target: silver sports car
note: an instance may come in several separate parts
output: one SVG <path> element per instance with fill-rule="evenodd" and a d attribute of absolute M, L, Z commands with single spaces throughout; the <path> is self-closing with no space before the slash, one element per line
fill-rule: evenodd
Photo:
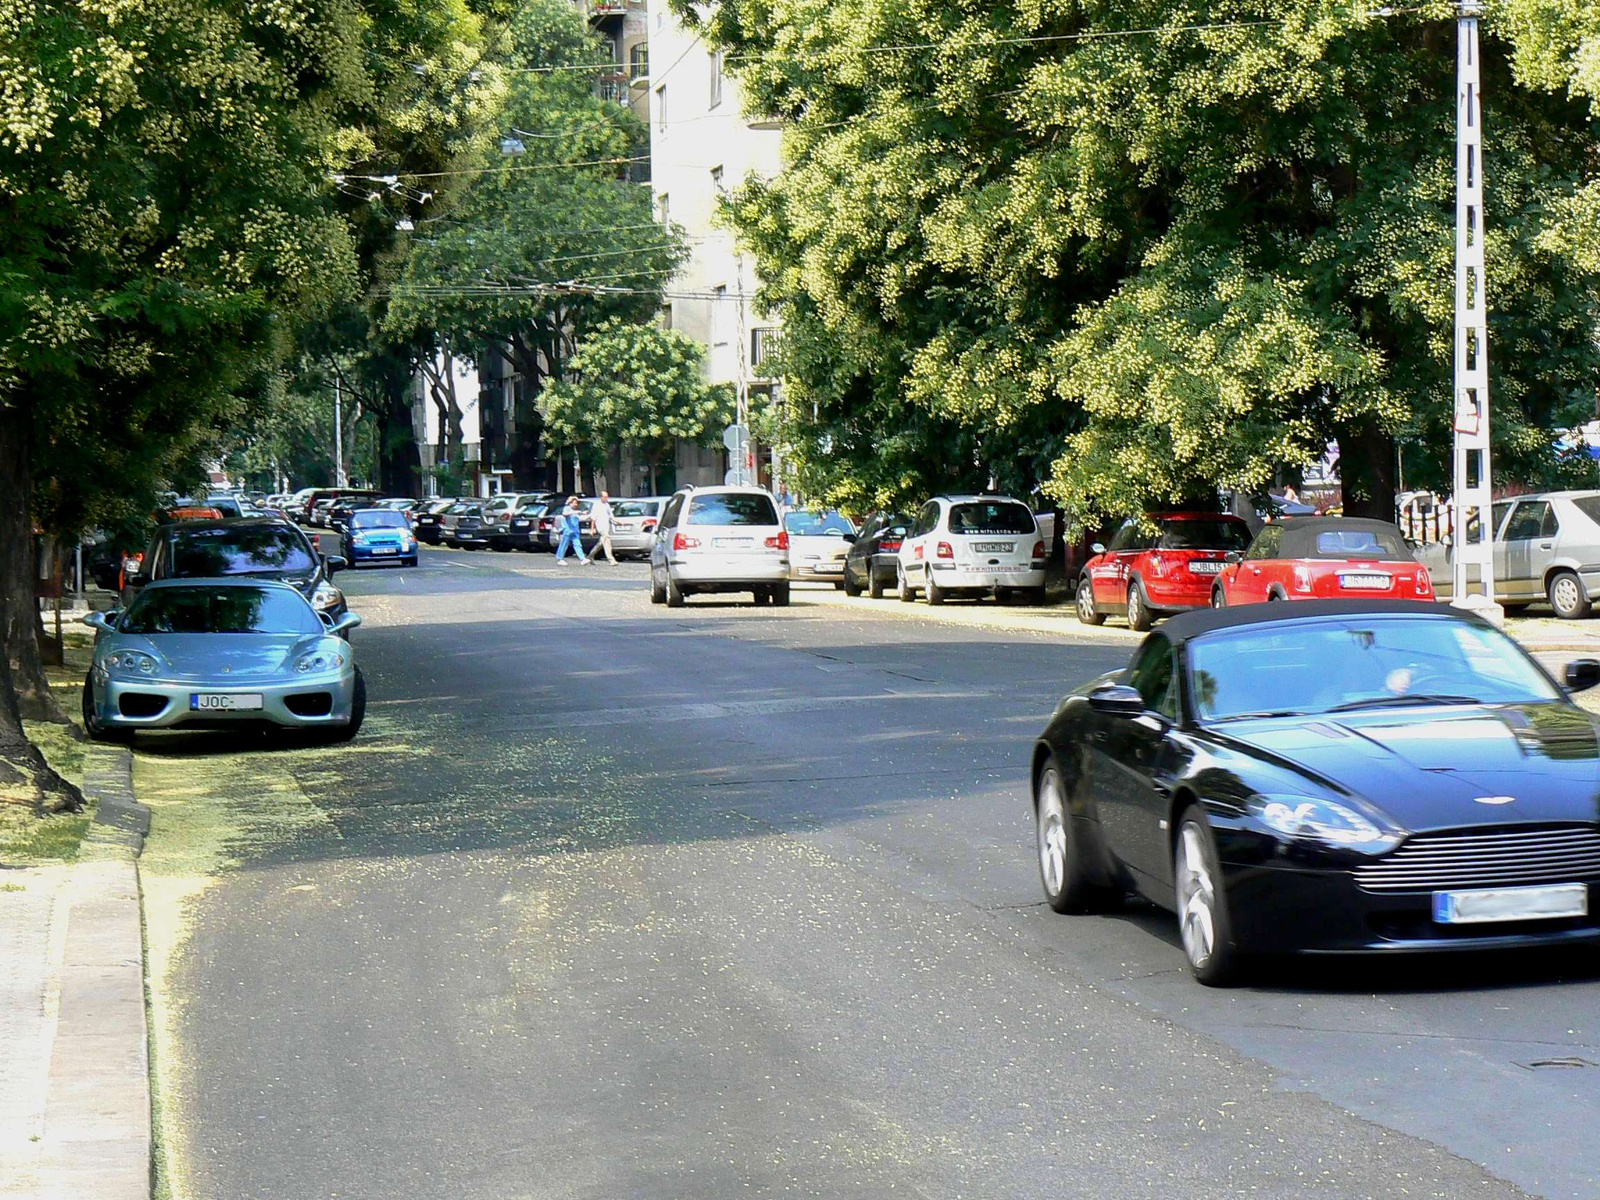
<path fill-rule="evenodd" d="M 349 643 L 337 635 L 360 624 L 360 617 L 349 612 L 336 619 L 318 613 L 297 589 L 279 582 L 234 577 L 159 581 L 148 585 L 126 611 L 90 614 L 84 622 L 97 630 L 93 663 L 82 694 L 85 728 L 97 740 L 127 740 L 135 730 L 222 726 L 250 722 L 293 728 L 324 730 L 330 741 L 353 739 L 364 718 L 365 686 Z"/>

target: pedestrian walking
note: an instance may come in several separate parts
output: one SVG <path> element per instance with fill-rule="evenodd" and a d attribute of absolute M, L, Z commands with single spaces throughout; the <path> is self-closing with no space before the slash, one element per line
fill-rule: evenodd
<path fill-rule="evenodd" d="M 607 491 L 602 490 L 597 501 L 591 506 L 590 515 L 598 542 L 591 559 L 598 562 L 602 549 L 611 566 L 618 565 L 613 549 L 611 539 L 613 516 Z"/>
<path fill-rule="evenodd" d="M 562 533 L 556 553 L 556 561 L 565 567 L 568 550 L 574 551 L 579 561 L 587 566 L 591 561 L 584 551 L 581 544 L 581 511 L 578 505 L 578 496 L 569 496 L 561 513 L 562 525 Z"/>

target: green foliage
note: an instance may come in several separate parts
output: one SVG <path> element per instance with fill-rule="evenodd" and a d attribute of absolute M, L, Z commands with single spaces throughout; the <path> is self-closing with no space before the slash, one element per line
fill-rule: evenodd
<path fill-rule="evenodd" d="M 785 173 L 736 195 L 729 214 L 758 259 L 765 301 L 784 317 L 789 427 L 805 477 L 830 500 L 909 501 L 938 485 L 987 481 L 1024 491 L 1036 479 L 1080 517 L 1135 512 L 1224 485 L 1260 490 L 1280 467 L 1308 463 L 1339 438 L 1351 507 L 1385 510 L 1401 443 L 1408 482 L 1443 484 L 1449 440 L 1454 228 L 1454 27 L 1447 3 L 1375 17 L 1362 6 L 1318 0 L 1257 0 L 1215 11 L 1120 0 L 1088 8 L 1071 0 L 998 0 L 980 5 L 852 0 L 772 0 L 712 8 L 705 32 L 738 61 L 750 109 L 785 117 Z M 1589 87 L 1595 19 L 1561 0 L 1521 0 L 1485 32 L 1487 218 L 1497 469 L 1507 480 L 1543 477 L 1554 468 L 1551 433 L 1594 411 L 1599 268 L 1592 171 L 1600 129 L 1590 105 L 1556 86 Z M 1545 19 L 1542 44 L 1525 31 L 1532 13 Z M 1516 86 L 1513 67 L 1548 90 Z"/>
<path fill-rule="evenodd" d="M 633 324 L 614 318 L 601 323 L 584 339 L 567 365 L 567 377 L 546 387 L 540 402 L 548 439 L 558 445 L 607 447 L 619 443 L 634 448 L 653 466 L 669 453 L 675 438 L 709 445 L 734 418 L 734 398 L 729 388 L 704 383 L 703 346 L 684 335 L 649 324 Z"/>

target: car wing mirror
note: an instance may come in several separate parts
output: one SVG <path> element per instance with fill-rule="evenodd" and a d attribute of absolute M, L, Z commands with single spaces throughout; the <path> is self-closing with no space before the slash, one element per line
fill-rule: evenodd
<path fill-rule="evenodd" d="M 114 609 L 112 614 L 106 614 L 98 612 L 91 612 L 82 618 L 82 624 L 101 632 L 111 632 L 113 628 L 112 617 L 116 615 Z"/>
<path fill-rule="evenodd" d="M 328 625 L 330 633 L 340 634 L 362 625 L 362 619 L 358 614 L 347 611 L 339 617 L 335 619 L 325 612 L 320 614 Z"/>
<path fill-rule="evenodd" d="M 849 533 L 842 534 L 843 541 L 850 544 L 854 544 L 857 540 L 857 534 Z"/>
<path fill-rule="evenodd" d="M 1224 557 L 1224 561 L 1230 564 L 1236 565 L 1242 562 L 1244 555 L 1242 551 L 1235 550 L 1227 552 Z"/>
<path fill-rule="evenodd" d="M 1107 684 L 1093 690 L 1088 697 L 1089 705 L 1096 711 L 1108 714 L 1134 716 L 1141 715 L 1145 710 L 1145 705 L 1141 694 L 1131 686 L 1117 684 Z"/>
<path fill-rule="evenodd" d="M 331 574 L 344 569 L 348 566 L 348 560 L 342 556 L 333 555 L 331 556 L 325 556 L 323 560 L 328 572 Z"/>
<path fill-rule="evenodd" d="M 1106 546 L 1101 542 L 1097 541 L 1090 544 L 1090 550 L 1092 554 L 1099 555 L 1106 553 Z"/>
<path fill-rule="evenodd" d="M 1570 694 L 1587 690 L 1600 684 L 1600 660 L 1588 658 L 1571 661 L 1566 665 L 1564 675 L 1565 690 Z"/>

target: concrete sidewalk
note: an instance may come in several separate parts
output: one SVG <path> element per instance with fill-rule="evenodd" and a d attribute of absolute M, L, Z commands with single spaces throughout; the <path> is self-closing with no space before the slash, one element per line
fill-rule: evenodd
<path fill-rule="evenodd" d="M 126 750 L 94 749 L 84 788 L 99 801 L 100 812 L 76 864 L 0 872 L 0 959 L 7 967 L 0 984 L 0 1197 L 33 1200 L 144 1200 L 150 1195 L 150 1106 L 142 938 L 136 854 L 142 842 L 141 818 L 131 792 L 131 757 Z"/>

